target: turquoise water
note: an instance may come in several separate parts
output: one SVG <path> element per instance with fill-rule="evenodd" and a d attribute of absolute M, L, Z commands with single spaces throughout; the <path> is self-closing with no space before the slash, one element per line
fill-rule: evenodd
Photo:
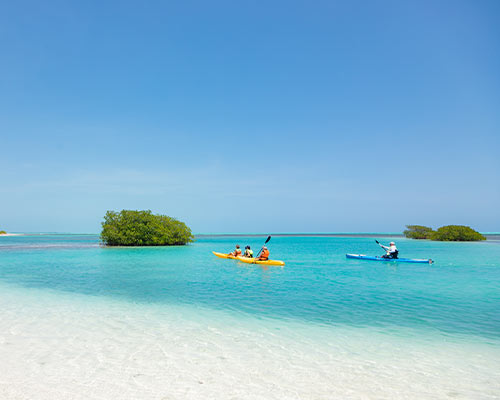
<path fill-rule="evenodd" d="M 402 257 L 435 259 L 435 264 L 385 263 L 345 259 L 345 253 L 381 254 L 372 237 L 273 237 L 269 245 L 272 258 L 285 260 L 285 267 L 265 267 L 216 258 L 211 251 L 230 251 L 236 243 L 259 249 L 265 237 L 200 237 L 192 245 L 181 247 L 133 248 L 100 248 L 97 235 L 34 235 L 0 237 L 0 396 L 1 400 L 126 399 L 156 400 L 191 399 L 243 400 L 338 399 L 499 399 L 500 384 L 500 240 L 469 244 L 424 242 L 395 238 Z"/>
<path fill-rule="evenodd" d="M 186 247 L 129 248 L 103 248 L 98 246 L 98 237 L 91 235 L 4 236 L 0 241 L 0 279 L 5 285 L 124 300 L 132 303 L 201 306 L 216 310 L 225 310 L 251 316 L 306 322 L 330 326 L 375 327 L 388 330 L 400 328 L 452 336 L 469 335 L 485 341 L 500 339 L 500 242 L 495 241 L 476 243 L 440 243 L 396 238 L 401 257 L 435 259 L 434 265 L 384 263 L 345 259 L 345 253 L 381 254 L 373 238 L 351 237 L 273 237 L 269 245 L 272 258 L 285 260 L 285 268 L 255 266 L 216 258 L 210 251 L 230 251 L 236 242 L 243 246 L 249 244 L 258 251 L 264 238 L 252 237 L 203 237 Z"/>

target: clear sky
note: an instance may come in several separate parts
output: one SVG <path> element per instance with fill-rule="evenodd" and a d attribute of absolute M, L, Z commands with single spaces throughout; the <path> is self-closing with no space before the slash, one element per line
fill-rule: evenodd
<path fill-rule="evenodd" d="M 145 209 L 183 219 L 196 233 L 235 232 L 400 232 L 406 224 L 442 225 L 467 224 L 481 231 L 500 231 L 500 0 L 334 1 L 218 1 L 5 1 L 0 1 L 0 230 L 27 231 L 98 232 L 105 210 Z"/>

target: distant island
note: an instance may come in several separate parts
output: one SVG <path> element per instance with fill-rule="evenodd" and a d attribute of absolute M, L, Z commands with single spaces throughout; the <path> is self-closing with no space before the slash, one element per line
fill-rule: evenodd
<path fill-rule="evenodd" d="M 467 226 L 459 225 L 449 225 L 438 228 L 435 232 L 431 227 L 417 225 L 407 225 L 406 229 L 403 233 L 407 238 L 418 239 L 428 239 L 436 241 L 479 241 L 486 240 L 485 236 L 471 228 Z"/>
<path fill-rule="evenodd" d="M 155 215 L 149 210 L 142 211 L 130 210 L 123 210 L 119 212 L 107 211 L 102 224 L 101 241 L 107 246 L 158 246 L 185 245 L 193 241 L 194 237 L 190 229 L 182 222 L 174 218 L 164 215 Z"/>
<path fill-rule="evenodd" d="M 0 230 L 0 236 L 4 236 L 8 237 L 13 236 L 21 236 L 25 234 L 20 233 L 9 233 L 3 230 Z"/>

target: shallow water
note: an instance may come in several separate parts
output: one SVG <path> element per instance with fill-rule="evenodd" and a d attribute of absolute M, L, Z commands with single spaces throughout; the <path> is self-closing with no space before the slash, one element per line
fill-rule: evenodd
<path fill-rule="evenodd" d="M 0 238 L 0 301 L 1 313 L 0 344 L 5 362 L 0 364 L 0 398 L 59 398 L 113 398 L 175 399 L 180 398 L 304 399 L 335 398 L 498 398 L 500 377 L 500 250 L 499 242 L 465 243 L 422 242 L 396 238 L 401 257 L 435 259 L 434 265 L 386 263 L 345 259 L 345 253 L 381 254 L 373 238 L 347 237 L 273 237 L 270 243 L 271 257 L 286 261 L 286 267 L 263 267 L 215 258 L 210 251 L 230 251 L 236 242 L 258 249 L 265 238 L 202 237 L 190 246 L 147 248 L 101 248 L 93 235 L 43 235 Z"/>

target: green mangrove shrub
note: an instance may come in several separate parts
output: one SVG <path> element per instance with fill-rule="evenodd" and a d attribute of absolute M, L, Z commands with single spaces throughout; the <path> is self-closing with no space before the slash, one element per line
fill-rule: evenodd
<path fill-rule="evenodd" d="M 406 228 L 407 228 L 403 233 L 407 238 L 418 239 L 430 239 L 433 232 L 434 232 L 432 228 L 424 226 L 416 225 L 407 225 Z"/>
<path fill-rule="evenodd" d="M 459 225 L 449 225 L 441 227 L 431 234 L 431 239 L 438 241 L 477 241 L 486 240 L 486 237 L 481 234 L 473 229 L 467 226 Z"/>
<path fill-rule="evenodd" d="M 194 237 L 190 229 L 182 222 L 169 216 L 153 214 L 150 210 L 141 211 L 129 210 L 123 210 L 119 212 L 107 211 L 104 217 L 102 224 L 101 241 L 108 246 L 151 246 L 184 245 L 193 241 Z"/>

